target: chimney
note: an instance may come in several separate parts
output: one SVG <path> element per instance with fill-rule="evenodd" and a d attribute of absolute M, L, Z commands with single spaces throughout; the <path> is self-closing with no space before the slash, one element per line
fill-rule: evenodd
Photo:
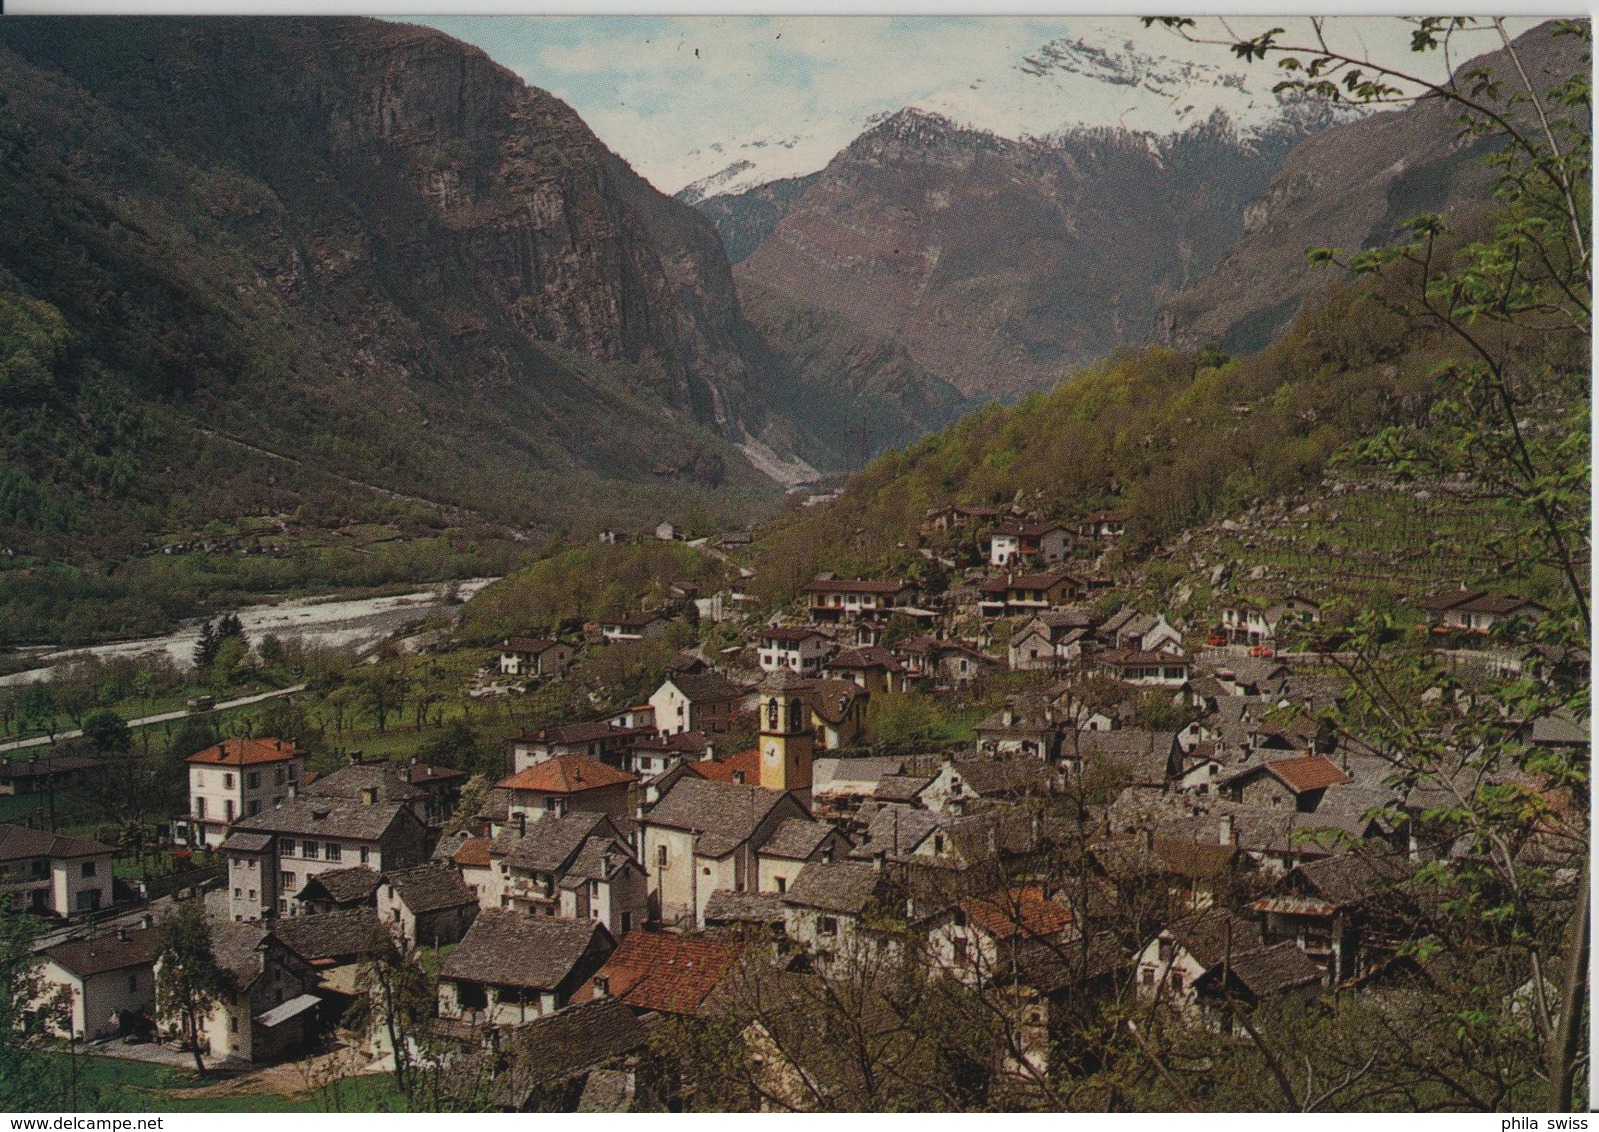
<path fill-rule="evenodd" d="M 601 879 L 608 879 L 612 871 L 612 861 L 609 852 L 602 854 L 601 863 Z"/>
<path fill-rule="evenodd" d="M 1220 822 L 1220 845 L 1231 846 L 1236 844 L 1236 836 L 1234 818 L 1231 814 L 1221 815 Z"/>
<path fill-rule="evenodd" d="M 363 753 L 360 749 L 350 750 L 348 758 L 351 765 L 360 765 L 363 760 Z"/>
<path fill-rule="evenodd" d="M 714 745 L 707 743 L 700 761 L 709 761 L 714 759 Z"/>
<path fill-rule="evenodd" d="M 525 837 L 526 833 L 527 819 L 526 811 L 521 811 L 517 813 L 518 837 Z"/>
<path fill-rule="evenodd" d="M 415 766 L 418 762 L 417 756 L 413 755 L 410 759 L 410 765 Z"/>
<path fill-rule="evenodd" d="M 593 999 L 598 1000 L 610 998 L 609 977 L 601 974 L 596 974 L 593 978 Z"/>
<path fill-rule="evenodd" d="M 127 942 L 128 938 L 128 933 L 126 927 L 119 927 L 116 934 L 119 941 Z"/>
<path fill-rule="evenodd" d="M 883 872 L 886 858 L 886 851 L 879 850 L 873 853 L 872 860 L 874 871 Z"/>
<path fill-rule="evenodd" d="M 287 797 L 291 799 L 297 797 L 297 783 L 290 782 L 287 787 Z"/>
<path fill-rule="evenodd" d="M 154 917 L 151 913 L 146 913 L 139 918 L 139 927 L 143 929 L 148 929 L 154 926 Z"/>
<path fill-rule="evenodd" d="M 823 846 L 820 859 L 822 864 L 831 864 L 833 861 L 833 848 L 830 842 Z"/>
<path fill-rule="evenodd" d="M 740 785 L 745 784 L 745 773 L 742 771 L 733 771 L 733 782 Z"/>

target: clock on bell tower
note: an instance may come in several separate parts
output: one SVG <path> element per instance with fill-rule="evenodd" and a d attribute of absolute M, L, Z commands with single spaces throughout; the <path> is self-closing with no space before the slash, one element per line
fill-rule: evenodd
<path fill-rule="evenodd" d="M 813 741 L 809 723 L 809 709 L 802 695 L 806 682 L 787 670 L 776 673 L 760 685 L 760 727 L 758 742 L 760 753 L 760 784 L 763 788 L 780 791 L 789 790 L 802 792 L 808 797 L 812 784 Z"/>

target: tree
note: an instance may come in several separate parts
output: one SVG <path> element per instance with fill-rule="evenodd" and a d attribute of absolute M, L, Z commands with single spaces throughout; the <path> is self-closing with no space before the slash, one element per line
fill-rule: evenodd
<path fill-rule="evenodd" d="M 132 735 L 126 723 L 120 715 L 110 710 L 100 710 L 84 719 L 82 727 L 83 734 L 98 755 L 104 756 L 125 755 L 132 750 Z"/>
<path fill-rule="evenodd" d="M 1532 1008 L 1524 1012 L 1542 1043 L 1547 1108 L 1570 1111 L 1582 1037 L 1588 949 L 1587 753 L 1529 751 L 1521 737 L 1526 726 L 1561 710 L 1588 721 L 1588 679 L 1563 658 L 1587 654 L 1591 632 L 1589 600 L 1591 248 L 1590 80 L 1587 57 L 1547 90 L 1536 87 L 1502 19 L 1426 18 L 1412 21 L 1413 51 L 1448 51 L 1454 38 L 1485 31 L 1501 44 L 1500 61 L 1435 81 L 1334 48 L 1318 19 L 1306 39 L 1293 43 L 1281 27 L 1251 38 L 1206 39 L 1193 19 L 1161 20 L 1191 40 L 1227 43 L 1245 61 L 1274 57 L 1286 77 L 1277 89 L 1327 100 L 1379 104 L 1432 96 L 1459 108 L 1462 134 L 1489 142 L 1497 174 L 1495 211 L 1474 228 L 1453 232 L 1440 215 L 1417 216 L 1402 243 L 1349 254 L 1330 248 L 1310 249 L 1311 261 L 1338 266 L 1369 282 L 1372 301 L 1441 332 L 1454 349 L 1434 373 L 1436 396 L 1423 419 L 1393 427 L 1357 448 L 1351 457 L 1404 478 L 1427 476 L 1465 480 L 1500 519 L 1489 549 L 1503 563 L 1495 577 L 1529 580 L 1541 569 L 1560 579 L 1561 589 L 1534 637 L 1547 655 L 1544 671 L 1484 689 L 1467 689 L 1427 648 L 1394 646 L 1394 619 L 1366 613 L 1337 654 L 1355 695 L 1338 723 L 1343 741 L 1362 746 L 1394 766 L 1393 785 L 1408 795 L 1436 799 L 1419 816 L 1416 833 L 1443 852 L 1425 874 L 1443 896 L 1436 938 L 1416 945 L 1417 959 L 1444 952 L 1496 960 L 1499 975 L 1534 987 Z M 1440 997 L 1431 1006 L 1462 1028 L 1483 1035 L 1524 1026 L 1500 997 L 1496 1008 Z M 1589 42 L 1587 21 L 1555 21 L 1543 34 Z"/>
<path fill-rule="evenodd" d="M 203 1076 L 206 1072 L 200 1048 L 200 1021 L 219 1003 L 232 998 L 237 992 L 233 975 L 220 965 L 213 951 L 211 936 L 202 901 L 192 901 L 180 905 L 177 911 L 160 922 L 157 935 L 156 958 L 158 972 L 157 1004 L 160 1014 L 178 1017 L 191 1046 L 197 1071 Z"/>
<path fill-rule="evenodd" d="M 383 1037 L 393 1052 L 395 1087 L 409 1097 L 417 1088 L 413 1063 L 414 1041 L 436 1011 L 436 994 L 432 980 L 421 966 L 415 951 L 405 952 L 387 926 L 378 923 L 371 932 L 355 980 L 356 997 L 344 1019 L 349 1028 L 370 1038 Z"/>
<path fill-rule="evenodd" d="M 38 1108 L 59 1108 L 60 1090 L 53 1061 L 47 1055 L 57 1044 L 52 1034 L 70 1027 L 70 1008 L 62 991 L 53 992 L 41 975 L 42 961 L 33 948 L 44 926 L 36 917 L 15 909 L 10 888 L 0 884 L 0 1032 L 7 1036 L 0 1044 L 0 1108 L 15 1112 Z"/>
<path fill-rule="evenodd" d="M 398 710 L 409 687 L 409 681 L 405 673 L 393 666 L 381 663 L 362 675 L 357 686 L 357 692 L 361 705 L 376 724 L 380 732 L 385 731 L 389 715 Z"/>

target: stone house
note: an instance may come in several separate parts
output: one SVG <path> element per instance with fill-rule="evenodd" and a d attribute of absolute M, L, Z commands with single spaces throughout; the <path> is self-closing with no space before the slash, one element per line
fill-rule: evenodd
<path fill-rule="evenodd" d="M 768 790 L 756 786 L 717 782 L 686 776 L 675 783 L 639 822 L 639 841 L 649 882 L 653 918 L 662 923 L 702 926 L 705 906 L 713 891 L 757 891 L 760 874 L 758 852 L 788 819 L 809 820 L 810 814 L 792 792 Z"/>
<path fill-rule="evenodd" d="M 527 637 L 511 637 L 502 641 L 499 662 L 500 675 L 528 677 L 548 677 L 563 674 L 572 661 L 573 649 L 567 644 L 547 638 Z"/>
<path fill-rule="evenodd" d="M 821 576 L 806 586 L 804 591 L 808 597 L 808 608 L 811 619 L 818 622 L 834 622 L 878 617 L 899 606 L 915 605 L 918 590 L 913 583 L 901 580 L 868 581 L 864 580 L 845 580 Z"/>
<path fill-rule="evenodd" d="M 447 863 L 431 861 L 411 868 L 385 871 L 376 890 L 376 909 L 379 920 L 390 927 L 404 947 L 419 946 L 437 947 L 458 942 L 464 935 L 479 912 L 477 896 L 454 867 Z"/>
<path fill-rule="evenodd" d="M 790 818 L 783 821 L 756 853 L 758 867 L 757 890 L 782 895 L 806 865 L 844 859 L 854 845 L 838 828 L 827 822 Z"/>
<path fill-rule="evenodd" d="M 802 676 L 818 675 L 830 649 L 831 640 L 813 629 L 801 628 L 773 627 L 762 630 L 758 652 L 758 665 L 763 672 L 772 673 L 781 670 L 788 670 Z"/>
<path fill-rule="evenodd" d="M 611 934 L 601 923 L 532 916 L 511 910 L 492 910 L 481 913 L 456 949 L 441 966 L 438 982 L 438 1012 L 442 1018 L 489 1026 L 520 1025 L 558 1011 L 598 971 L 615 947 Z"/>
<path fill-rule="evenodd" d="M 320 797 L 290 799 L 280 807 L 239 823 L 221 847 L 228 860 L 229 911 L 235 920 L 247 921 L 299 914 L 295 897 L 310 877 L 360 864 L 377 872 L 424 863 L 430 853 L 427 829 L 409 802 L 378 802 L 376 788 L 368 787 L 360 800 Z"/>
<path fill-rule="evenodd" d="M 318 978 L 313 968 L 274 936 L 266 924 L 207 919 L 212 952 L 218 964 L 233 980 L 232 993 L 222 998 L 201 1022 L 201 1038 L 213 1059 L 265 1064 L 282 1060 L 305 1048 L 320 1000 L 316 993 Z M 181 1027 L 176 1017 L 158 1019 L 163 1030 L 174 1033 Z M 154 971 L 158 988 L 161 984 L 162 972 L 159 960 Z"/>
<path fill-rule="evenodd" d="M 663 736 L 692 731 L 703 731 L 718 735 L 731 729 L 736 715 L 749 697 L 748 690 L 712 671 L 697 675 L 674 674 L 668 677 L 650 698 L 650 704 L 654 711 L 655 727 Z"/>
<path fill-rule="evenodd" d="M 511 743 L 513 773 L 518 773 L 551 759 L 566 756 L 579 756 L 616 765 L 628 747 L 639 740 L 654 736 L 657 732 L 652 724 L 629 720 L 608 719 L 543 728 L 517 737 Z"/>

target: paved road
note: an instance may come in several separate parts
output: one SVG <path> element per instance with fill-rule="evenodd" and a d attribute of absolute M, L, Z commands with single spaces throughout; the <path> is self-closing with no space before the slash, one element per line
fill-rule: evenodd
<path fill-rule="evenodd" d="M 217 703 L 214 709 L 219 711 L 244 706 L 303 691 L 307 685 L 303 683 L 286 688 L 252 695 Z M 130 728 L 167 722 L 184 718 L 191 713 L 184 709 L 127 721 Z M 0 752 L 4 752 L 49 744 L 53 741 L 45 735 L 32 738 L 0 743 Z M 56 733 L 55 740 L 76 738 L 82 734 L 81 730 L 70 730 Z"/>

